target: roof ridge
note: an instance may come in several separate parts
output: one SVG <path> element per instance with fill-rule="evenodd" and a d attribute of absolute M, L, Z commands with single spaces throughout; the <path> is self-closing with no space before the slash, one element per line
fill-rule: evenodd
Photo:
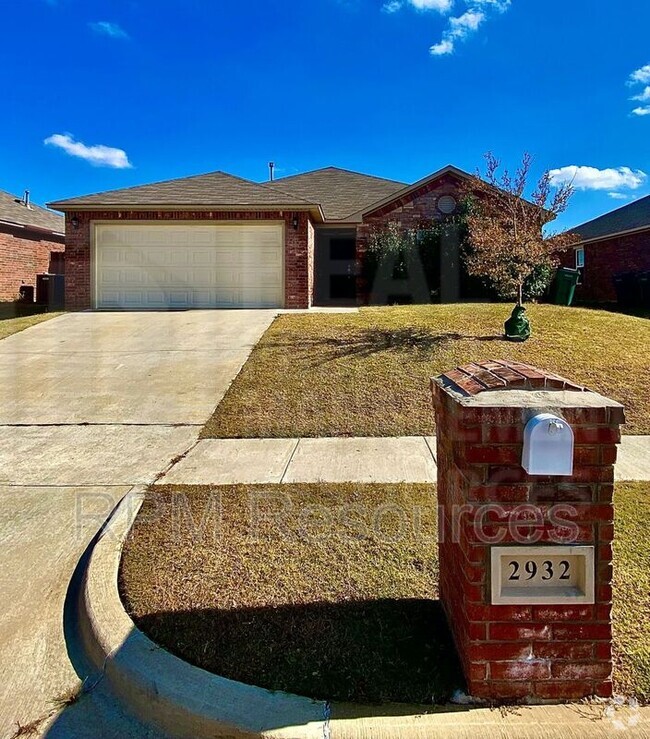
<path fill-rule="evenodd" d="M 344 172 L 389 183 L 401 185 L 405 185 L 409 184 L 399 180 L 394 180 L 379 176 L 345 168 L 344 168 L 331 165 L 314 169 L 278 178 L 267 184 L 271 184 L 282 181 L 329 170 Z"/>
<path fill-rule="evenodd" d="M 253 180 L 249 180 L 246 178 L 221 171 L 219 171 L 211 174 L 219 173 L 230 177 L 234 179 L 266 189 L 270 183 L 266 182 L 260 183 Z M 280 193 L 309 205 L 319 205 L 319 203 L 312 202 L 303 198 L 281 190 L 278 190 Z"/>

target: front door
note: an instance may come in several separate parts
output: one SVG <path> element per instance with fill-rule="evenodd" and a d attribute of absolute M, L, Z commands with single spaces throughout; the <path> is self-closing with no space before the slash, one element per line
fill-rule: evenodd
<path fill-rule="evenodd" d="M 316 238 L 315 283 L 315 302 L 319 305 L 342 306 L 355 306 L 357 294 L 356 287 L 356 230 L 340 230 L 318 230 Z"/>

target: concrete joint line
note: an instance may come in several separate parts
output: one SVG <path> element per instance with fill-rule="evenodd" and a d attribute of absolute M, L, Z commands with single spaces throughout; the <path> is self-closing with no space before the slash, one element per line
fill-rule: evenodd
<path fill-rule="evenodd" d="M 437 464 L 436 454 L 435 450 L 431 445 L 429 440 L 426 436 L 424 437 L 423 438 L 425 443 L 430 453 L 434 463 Z"/>
<path fill-rule="evenodd" d="M 127 422 L 73 422 L 71 423 L 0 423 L 0 428 L 73 428 L 96 427 L 116 427 L 142 427 L 149 428 L 153 427 L 168 428 L 182 428 L 203 427 L 203 423 L 149 423 Z"/>
<path fill-rule="evenodd" d="M 25 483 L 27 484 L 4 482 L 0 482 L 0 486 L 4 488 L 32 489 L 36 488 L 51 489 L 69 489 L 94 488 L 122 488 L 132 486 L 134 482 L 110 483 L 84 483 L 64 484 L 42 483 Z"/>
<path fill-rule="evenodd" d="M 156 484 L 165 476 L 169 473 L 172 468 L 186 458 L 194 448 L 198 445 L 201 440 L 199 437 L 183 452 L 172 459 L 164 469 L 156 475 L 151 482 L 152 485 Z"/>
<path fill-rule="evenodd" d="M 287 463 L 284 469 L 280 479 L 280 484 L 283 484 L 288 471 L 290 467 L 297 450 L 302 440 L 301 438 L 298 438 Z"/>

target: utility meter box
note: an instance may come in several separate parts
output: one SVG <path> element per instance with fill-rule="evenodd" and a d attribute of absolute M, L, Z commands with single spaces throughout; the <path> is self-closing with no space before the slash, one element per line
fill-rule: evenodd
<path fill-rule="evenodd" d="M 573 474 L 574 436 L 571 427 L 564 419 L 549 413 L 543 413 L 537 415 L 529 420 L 524 430 L 522 465 L 526 472 L 531 475 L 562 475 L 569 476 Z"/>

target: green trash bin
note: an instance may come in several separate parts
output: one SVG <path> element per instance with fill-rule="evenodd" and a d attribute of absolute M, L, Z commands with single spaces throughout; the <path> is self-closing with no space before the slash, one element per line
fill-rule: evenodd
<path fill-rule="evenodd" d="M 555 279 L 554 300 L 554 304 L 569 306 L 572 304 L 575 292 L 580 276 L 580 270 L 562 267 L 557 270 Z"/>

